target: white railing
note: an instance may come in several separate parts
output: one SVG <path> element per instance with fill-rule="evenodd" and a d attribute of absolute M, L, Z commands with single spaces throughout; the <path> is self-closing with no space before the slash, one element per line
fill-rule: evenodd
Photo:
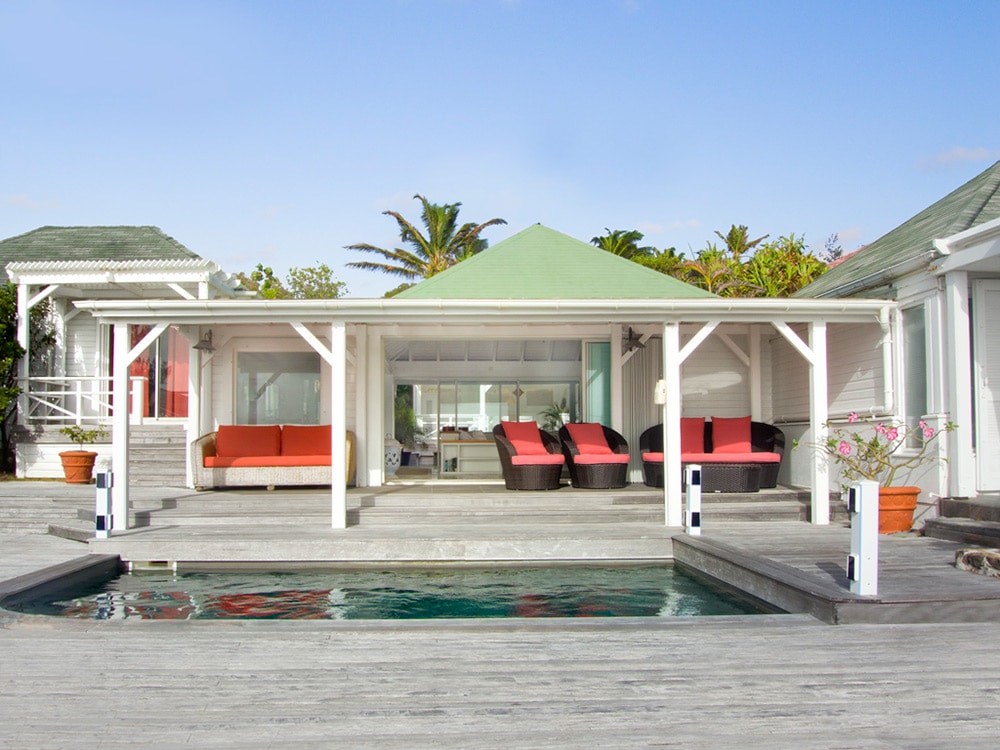
<path fill-rule="evenodd" d="M 108 377 L 33 377 L 17 382 L 23 390 L 21 403 L 27 405 L 22 407 L 21 424 L 65 426 L 71 424 L 96 423 L 110 423 L 113 412 L 112 398 L 112 379 Z M 146 377 L 130 377 L 131 421 L 141 421 L 143 413 Z"/>

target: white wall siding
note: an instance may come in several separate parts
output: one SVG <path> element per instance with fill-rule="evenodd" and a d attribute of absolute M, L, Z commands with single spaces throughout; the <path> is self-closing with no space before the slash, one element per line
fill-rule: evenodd
<path fill-rule="evenodd" d="M 65 359 L 65 375 L 72 377 L 92 377 L 103 374 L 109 374 L 98 372 L 98 360 L 101 349 L 98 340 L 99 325 L 89 314 L 79 314 L 66 324 Z"/>
<path fill-rule="evenodd" d="M 709 336 L 682 365 L 682 415 L 687 416 L 706 416 L 735 417 L 748 415 L 750 411 L 749 373 L 746 367 L 728 347 L 717 337 Z M 732 339 L 743 351 L 747 351 L 747 337 L 743 335 L 731 335 Z"/>
<path fill-rule="evenodd" d="M 881 328 L 876 324 L 845 324 L 828 326 L 828 401 L 831 418 L 854 411 L 865 412 L 873 409 L 880 410 L 884 405 L 884 376 Z M 771 373 L 768 391 L 773 394 L 771 412 L 776 421 L 806 421 L 809 413 L 809 367 L 805 359 L 780 335 L 776 334 L 767 341 L 771 356 Z M 808 333 L 804 325 L 793 327 L 803 340 L 807 340 Z"/>

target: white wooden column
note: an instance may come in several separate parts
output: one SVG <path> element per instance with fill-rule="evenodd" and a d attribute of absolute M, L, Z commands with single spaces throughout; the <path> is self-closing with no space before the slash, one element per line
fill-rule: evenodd
<path fill-rule="evenodd" d="M 947 396 L 946 409 L 950 420 L 962 427 L 947 436 L 949 461 L 948 465 L 949 479 L 948 494 L 958 497 L 976 497 L 976 465 L 972 439 L 974 419 L 973 403 L 971 342 L 970 307 L 968 276 L 966 272 L 952 272 L 945 275 L 945 306 L 943 326 L 951 335 L 944 336 L 942 355 L 946 363 Z M 981 451 L 979 460 L 987 460 Z"/>
<path fill-rule="evenodd" d="M 365 429 L 366 462 L 363 468 L 359 463 L 359 472 L 363 470 L 367 477 L 367 487 L 382 487 L 384 474 L 383 414 L 384 402 L 384 375 L 385 365 L 383 353 L 383 339 L 381 331 L 369 333 L 367 353 L 367 379 L 363 385 L 359 383 L 359 388 L 363 388 L 366 394 Z"/>
<path fill-rule="evenodd" d="M 662 418 L 663 425 L 665 526 L 682 527 L 682 484 L 680 432 L 681 406 L 681 373 L 680 332 L 678 323 L 665 323 L 663 331 L 663 376 L 666 390 Z"/>
<path fill-rule="evenodd" d="M 128 529 L 129 491 L 128 452 L 129 430 L 129 367 L 131 363 L 129 356 L 129 327 L 127 323 L 119 322 L 113 325 L 113 349 L 114 363 L 112 377 L 113 406 L 112 423 L 112 466 L 113 480 L 112 497 L 113 531 Z"/>
<path fill-rule="evenodd" d="M 828 436 L 828 387 L 827 332 L 826 323 L 821 321 L 811 322 L 809 328 L 809 347 L 812 353 L 810 364 L 810 424 L 813 441 L 819 445 L 825 444 Z M 812 522 L 817 525 L 828 525 L 830 518 L 829 494 L 830 490 L 829 471 L 829 462 L 825 453 L 815 450 L 812 468 L 812 493 L 811 500 Z"/>
<path fill-rule="evenodd" d="M 750 411 L 754 421 L 763 421 L 763 384 L 761 346 L 761 326 L 757 324 L 751 324 L 748 335 L 749 361 L 748 373 L 749 371 Z"/>
<path fill-rule="evenodd" d="M 186 420 L 186 440 L 185 453 L 186 463 L 185 486 L 191 487 L 193 475 L 192 461 L 189 448 L 192 442 L 201 436 L 202 388 L 202 351 L 194 348 L 193 344 L 189 339 L 188 394 L 188 412 Z M 198 329 L 194 328 L 194 344 L 200 340 Z"/>
<path fill-rule="evenodd" d="M 623 372 L 624 362 L 622 348 L 622 327 L 614 324 L 611 329 L 610 346 L 610 422 L 610 427 L 619 433 L 623 432 L 624 424 L 623 408 L 624 404 Z"/>
<path fill-rule="evenodd" d="M 18 402 L 19 420 L 22 425 L 27 425 L 28 409 L 28 379 L 30 372 L 29 334 L 30 330 L 30 316 L 29 295 L 30 291 L 27 285 L 20 283 L 17 287 L 17 341 L 24 351 L 18 363 L 18 385 L 23 389 L 17 398 Z"/>
<path fill-rule="evenodd" d="M 368 486 L 368 474 L 365 468 L 368 460 L 367 429 L 367 411 L 366 390 L 364 386 L 368 381 L 368 326 L 364 324 L 356 324 L 354 330 L 356 347 L 355 366 L 355 421 L 356 439 L 355 443 L 356 457 L 356 486 L 361 487 Z"/>
<path fill-rule="evenodd" d="M 332 322 L 330 331 L 331 405 L 331 527 L 340 529 L 347 528 L 346 486 L 347 482 L 346 443 L 346 361 L 347 357 L 346 344 L 346 325 L 342 322 Z"/>

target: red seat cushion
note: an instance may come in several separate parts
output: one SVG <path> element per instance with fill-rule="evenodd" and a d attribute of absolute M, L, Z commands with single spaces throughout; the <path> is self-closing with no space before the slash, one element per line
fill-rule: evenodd
<path fill-rule="evenodd" d="M 681 452 L 704 452 L 705 441 L 704 438 L 705 428 L 705 417 L 683 417 L 681 420 Z"/>
<path fill-rule="evenodd" d="M 641 459 L 646 462 L 663 463 L 664 459 L 664 454 L 661 452 L 647 452 L 642 454 Z"/>
<path fill-rule="evenodd" d="M 331 425 L 283 425 L 281 433 L 281 456 L 331 455 Z"/>
<path fill-rule="evenodd" d="M 220 457 L 274 456 L 280 455 L 281 435 L 281 428 L 277 425 L 222 425 L 217 429 L 216 446 L 216 455 Z"/>
<path fill-rule="evenodd" d="M 538 426 L 535 422 L 511 422 L 501 421 L 505 437 L 510 441 L 517 455 L 523 456 L 528 455 L 534 456 L 545 455 L 551 455 L 542 441 Z"/>
<path fill-rule="evenodd" d="M 627 464 L 630 460 L 628 454 L 604 453 L 588 453 L 575 455 L 572 459 L 575 464 L 587 465 L 602 464 Z"/>
<path fill-rule="evenodd" d="M 602 425 L 598 423 L 571 423 L 566 426 L 572 440 L 580 454 L 601 454 L 614 455 L 607 442 Z M 578 456 L 573 460 L 578 460 Z"/>
<path fill-rule="evenodd" d="M 282 455 L 260 456 L 207 456 L 204 460 L 205 468 L 273 467 L 320 466 L 331 466 L 331 454 L 321 455 L 281 456 Z"/>
<path fill-rule="evenodd" d="M 724 453 L 682 453 L 681 458 L 682 463 L 777 463 L 781 462 L 781 456 L 776 453 L 766 452 Z"/>
<path fill-rule="evenodd" d="M 530 455 L 515 455 L 511 457 L 511 464 L 515 466 L 561 465 L 564 461 L 564 456 L 560 454 L 554 454 L 546 453 L 543 455 L 536 454 Z"/>
<path fill-rule="evenodd" d="M 751 441 L 751 420 L 750 416 L 735 418 L 720 418 L 712 416 L 712 439 L 713 453 L 748 453 L 752 452 Z"/>

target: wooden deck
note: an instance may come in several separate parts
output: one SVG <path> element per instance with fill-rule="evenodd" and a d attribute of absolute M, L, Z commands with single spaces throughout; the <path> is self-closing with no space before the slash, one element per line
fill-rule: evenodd
<path fill-rule="evenodd" d="M 807 615 L 714 618 L 381 622 L 77 622 L 0 614 L 0 747 L 328 747 L 334 744 L 372 748 L 647 747 L 940 747 L 993 742 L 1000 731 L 1000 703 L 993 676 L 1000 668 L 1000 622 L 827 626 Z M 731 546 L 835 586 L 843 562 L 837 528 L 819 529 L 800 523 L 714 523 L 707 517 L 703 541 Z M 87 549 L 79 543 L 18 529 L 0 533 L 0 577 L 21 573 L 26 566 L 59 562 Z M 928 571 L 947 566 L 949 549 L 930 540 L 904 536 L 897 541 Z M 44 514 L 92 501 L 91 493 L 74 491 L 56 501 L 37 483 L 24 503 Z M 883 582 L 889 593 L 921 587 L 911 569 L 897 570 L 892 555 L 883 555 Z M 14 490 L 0 485 L 1 508 L 27 484 Z M 295 533 L 296 524 L 284 523 L 284 533 Z M 995 587 L 1000 583 L 962 574 Z"/>

